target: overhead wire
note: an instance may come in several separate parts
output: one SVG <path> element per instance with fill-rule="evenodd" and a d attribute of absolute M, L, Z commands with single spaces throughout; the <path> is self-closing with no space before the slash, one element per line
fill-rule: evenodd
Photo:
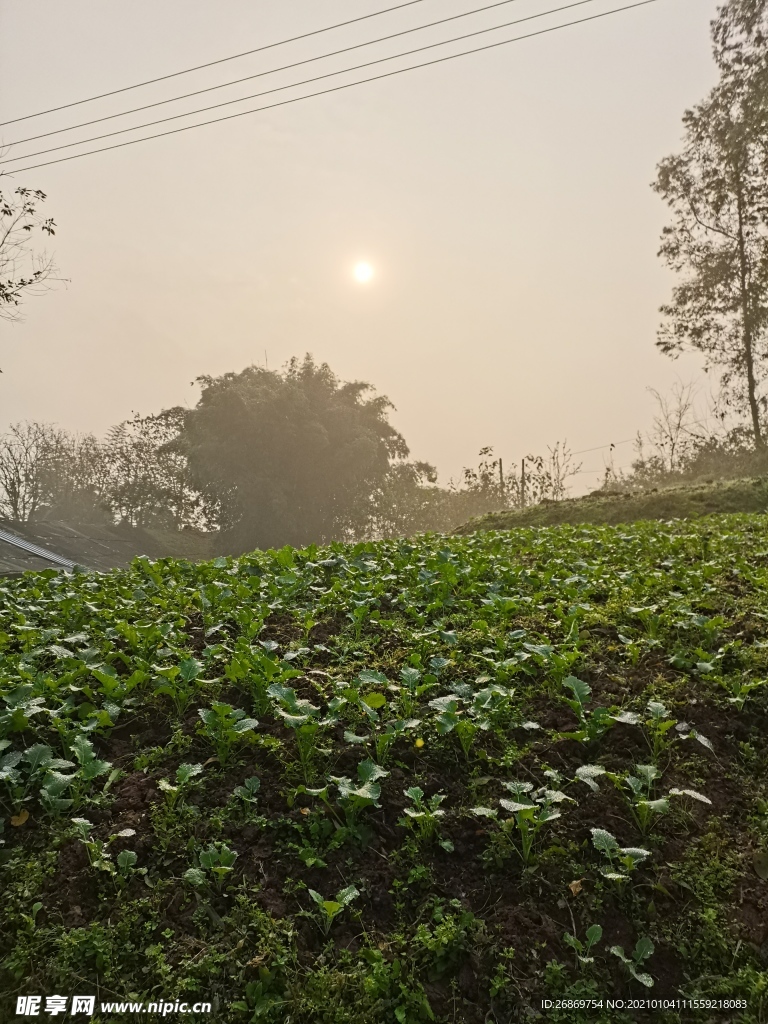
<path fill-rule="evenodd" d="M 207 112 L 306 85 L 413 55 L 496 31 L 590 3 L 597 0 L 574 0 L 566 5 L 489 27 L 385 57 L 375 59 L 364 63 L 273 88 L 160 119 L 79 140 L 16 156 L 8 156 L 0 161 L 0 165 L 90 143 Z M 20 145 L 28 139 L 8 145 Z M 507 4 L 517 0 L 502 0 Z"/>
<path fill-rule="evenodd" d="M 122 117 L 139 112 L 232 86 L 263 77 L 293 69 L 311 63 L 337 56 L 431 28 L 516 2 L 518 0 L 498 0 L 494 3 L 387 35 L 291 63 L 240 78 L 119 112 L 107 115 L 84 122 L 22 139 L 11 141 L 5 145 L 18 145 Z M 497 27 L 507 27 L 517 22 L 510 22 Z M 255 94 L 240 99 L 249 99 L 262 94 Z M 214 106 L 201 109 L 214 109 Z M 308 79 L 309 83 L 317 79 Z M 369 66 L 364 64 L 358 67 Z M 537 17 L 544 15 L 533 15 Z M 346 70 L 357 70 L 353 68 Z"/>
<path fill-rule="evenodd" d="M 14 174 L 66 162 L 128 146 L 239 118 L 251 114 L 294 104 L 309 99 L 338 92 L 372 82 L 382 80 L 412 71 L 444 63 L 448 61 L 497 48 L 571 27 L 658 2 L 658 0 L 637 0 L 637 2 L 572 21 L 549 27 L 525 35 L 498 41 L 408 67 L 394 70 L 350 83 L 345 83 L 297 97 L 293 97 L 252 109 L 142 137 L 28 166 L 10 169 L 7 173 Z M 4 161 L 9 162 L 31 158 L 31 153 Z M 130 130 L 138 131 L 151 125 L 139 125 Z M 401 54 L 381 60 L 392 60 L 406 55 Z M 80 145 L 86 144 L 93 140 L 81 140 Z M 446 45 L 454 39 L 435 45 Z M 195 112 L 189 112 L 186 116 L 194 116 Z M 69 147 L 54 147 L 58 149 Z"/>
<path fill-rule="evenodd" d="M 630 443 L 636 439 L 633 438 L 618 442 L 614 442 L 588 449 L 586 449 L 571 453 L 572 455 L 576 455 L 615 447 L 623 444 Z"/>
<path fill-rule="evenodd" d="M 292 37 L 261 46 L 253 49 L 144 81 L 34 113 L 22 116 L 0 123 L 0 127 L 67 109 L 150 85 L 211 67 L 302 40 L 416 5 L 425 0 L 408 0 L 397 5 Z"/>

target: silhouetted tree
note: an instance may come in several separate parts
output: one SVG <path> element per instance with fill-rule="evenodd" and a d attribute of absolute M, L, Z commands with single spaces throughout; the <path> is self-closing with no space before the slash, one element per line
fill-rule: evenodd
<path fill-rule="evenodd" d="M 366 533 L 379 489 L 384 485 L 391 466 L 409 455 L 405 440 L 387 420 L 391 404 L 385 396 L 367 396 L 372 386 L 362 382 L 342 383 L 325 363 L 317 366 L 309 354 L 301 361 L 293 358 L 282 373 L 252 366 L 239 373 L 199 378 L 204 390 L 195 409 L 186 413 L 178 446 L 187 456 L 194 483 L 209 501 L 217 502 L 224 541 L 234 550 L 327 541 Z"/>
<path fill-rule="evenodd" d="M 661 162 L 654 187 L 672 209 L 675 221 L 664 230 L 660 254 L 671 268 L 688 276 L 673 291 L 672 301 L 661 308 L 665 318 L 657 343 L 664 353 L 674 356 L 689 347 L 704 353 L 707 368 L 719 368 L 724 396 L 730 404 L 748 412 L 756 447 L 765 446 L 761 417 L 766 402 L 759 389 L 768 369 L 768 98 L 768 49 L 765 38 L 766 0 L 731 0 L 721 8 L 712 29 L 715 53 L 721 79 L 705 101 L 684 114 L 685 136 L 683 152 Z"/>

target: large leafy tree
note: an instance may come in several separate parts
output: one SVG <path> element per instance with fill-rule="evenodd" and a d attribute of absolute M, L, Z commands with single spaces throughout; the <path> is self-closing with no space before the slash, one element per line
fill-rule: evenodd
<path fill-rule="evenodd" d="M 391 403 L 383 396 L 370 395 L 371 386 L 361 382 L 342 383 L 326 364 L 317 365 L 309 354 L 301 361 L 293 358 L 282 373 L 252 366 L 239 373 L 200 378 L 203 391 L 197 406 L 186 414 L 178 444 L 186 455 L 195 485 L 218 507 L 223 540 L 233 551 L 287 544 L 297 545 L 363 535 L 391 467 L 408 457 L 406 441 L 387 420 Z"/>
<path fill-rule="evenodd" d="M 767 0 L 731 0 L 721 8 L 713 25 L 714 52 L 720 71 L 720 81 L 704 101 L 684 114 L 685 133 L 683 151 L 660 162 L 655 188 L 673 210 L 673 222 L 664 229 L 660 254 L 684 279 L 674 288 L 671 302 L 661 308 L 665 318 L 656 343 L 664 353 L 674 356 L 688 347 L 705 354 L 706 368 L 719 371 L 725 402 L 749 418 L 756 447 L 766 447 L 763 419 L 767 400 L 760 390 L 768 371 L 768 101 L 766 94 L 768 55 L 765 33 Z"/>

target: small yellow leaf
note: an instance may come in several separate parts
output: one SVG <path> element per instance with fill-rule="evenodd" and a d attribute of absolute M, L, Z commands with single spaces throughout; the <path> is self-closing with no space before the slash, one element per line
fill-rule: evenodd
<path fill-rule="evenodd" d="M 571 882 L 568 886 L 573 896 L 576 896 L 582 891 L 583 887 L 582 883 L 584 879 L 579 879 Z"/>
<path fill-rule="evenodd" d="M 300 813 L 305 816 L 310 814 L 310 809 L 306 807 L 302 807 L 300 810 Z"/>
<path fill-rule="evenodd" d="M 24 825 L 29 818 L 29 813 L 26 809 L 22 809 L 19 814 L 11 817 L 10 822 L 12 826 L 17 827 Z"/>
<path fill-rule="evenodd" d="M 417 738 L 414 745 L 418 749 L 420 749 L 424 747 L 425 743 L 423 739 L 421 738 Z"/>

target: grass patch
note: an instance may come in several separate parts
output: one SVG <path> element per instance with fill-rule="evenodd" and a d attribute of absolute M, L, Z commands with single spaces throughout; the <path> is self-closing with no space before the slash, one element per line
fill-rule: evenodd
<path fill-rule="evenodd" d="M 621 524 L 644 520 L 663 520 L 695 518 L 711 514 L 751 512 L 765 512 L 768 507 L 768 485 L 764 478 L 749 478 L 654 488 L 636 493 L 604 492 L 597 491 L 585 497 L 543 502 L 524 509 L 489 513 L 471 520 L 454 532 L 465 535 L 480 530 L 505 530 L 519 527 L 590 523 L 599 524 Z"/>

